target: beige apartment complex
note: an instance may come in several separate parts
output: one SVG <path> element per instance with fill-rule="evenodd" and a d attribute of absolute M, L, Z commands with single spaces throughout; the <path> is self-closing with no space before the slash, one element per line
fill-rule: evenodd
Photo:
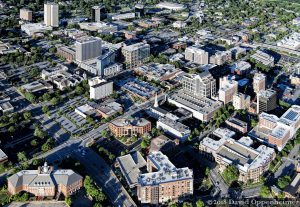
<path fill-rule="evenodd" d="M 235 109 L 235 110 L 248 109 L 249 109 L 250 105 L 250 96 L 242 93 L 237 93 L 233 95 L 233 105 Z"/>
<path fill-rule="evenodd" d="M 228 79 L 228 76 L 227 76 L 220 78 L 220 83 L 219 96 L 219 100 L 226 104 L 233 101 L 233 98 L 234 94 L 238 92 L 238 83 L 237 81 Z"/>
<path fill-rule="evenodd" d="M 177 201 L 186 197 L 193 195 L 193 171 L 187 167 L 183 168 L 176 168 L 170 161 L 167 156 L 158 151 L 159 152 L 152 152 L 148 155 L 147 160 L 147 169 L 148 173 L 141 174 L 138 178 L 137 194 L 139 201 L 143 204 L 151 204 L 156 205 L 173 201 Z"/>
<path fill-rule="evenodd" d="M 202 155 L 212 160 L 215 160 L 218 165 L 218 169 L 221 173 L 225 170 L 228 165 L 234 165 L 239 171 L 239 176 L 238 180 L 246 183 L 249 181 L 256 183 L 260 181 L 260 177 L 268 170 L 270 164 L 276 155 L 275 150 L 264 145 L 260 145 L 259 147 L 255 149 L 250 146 L 254 143 L 252 139 L 248 137 L 243 137 L 236 141 L 227 134 L 232 134 L 229 129 L 223 129 L 217 128 L 220 140 L 217 141 L 211 138 L 207 137 L 203 139 L 200 143 L 199 148 Z"/>

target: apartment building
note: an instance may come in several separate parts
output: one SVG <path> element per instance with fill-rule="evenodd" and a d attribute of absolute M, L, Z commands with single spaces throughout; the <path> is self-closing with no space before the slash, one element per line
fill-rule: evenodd
<path fill-rule="evenodd" d="M 269 89 L 267 90 L 262 90 L 257 93 L 257 113 L 259 114 L 263 112 L 268 112 L 275 109 L 277 106 L 277 95 L 276 91 Z"/>
<path fill-rule="evenodd" d="M 201 64 L 208 64 L 209 62 L 209 56 L 208 52 L 207 52 L 199 47 L 195 46 L 190 46 L 192 47 L 187 47 L 185 50 L 185 59 L 194 63 Z"/>
<path fill-rule="evenodd" d="M 234 80 L 229 79 L 229 77 L 227 76 L 220 78 L 220 83 L 219 96 L 219 100 L 226 104 L 233 101 L 233 97 L 238 91 L 238 82 Z"/>
<path fill-rule="evenodd" d="M 95 58 L 101 56 L 102 52 L 101 39 L 94 37 L 84 37 L 79 39 L 78 39 L 75 44 L 76 46 L 76 61 L 80 62 Z"/>
<path fill-rule="evenodd" d="M 207 97 L 209 98 L 215 96 L 216 92 L 216 81 L 211 74 L 207 71 L 199 74 L 188 74 L 184 76 L 183 77 L 182 82 L 183 88 L 185 91 L 190 93 L 196 96 L 203 97 Z"/>
<path fill-rule="evenodd" d="M 72 62 L 75 60 L 76 56 L 76 52 L 75 48 L 64 46 L 59 47 L 57 48 L 57 52 L 56 52 L 58 56 L 62 57 L 63 58 L 67 60 L 65 61 Z"/>
<path fill-rule="evenodd" d="M 151 122 L 143 118 L 139 119 L 135 119 L 131 118 L 132 119 L 118 119 L 114 120 L 109 123 L 109 128 L 112 134 L 117 137 L 127 136 L 142 135 L 146 133 L 151 131 Z"/>
<path fill-rule="evenodd" d="M 23 8 L 21 9 L 20 10 L 20 19 L 23 20 L 28 21 L 32 21 L 33 19 L 32 20 L 33 16 L 32 17 L 33 12 L 32 11 L 28 9 Z"/>
<path fill-rule="evenodd" d="M 133 69 L 141 65 L 149 60 L 150 54 L 150 45 L 145 43 L 136 43 L 136 44 L 125 46 L 122 49 L 122 54 L 124 57 L 127 70 L 128 69 Z"/>
<path fill-rule="evenodd" d="M 147 157 L 147 169 L 148 173 L 140 174 L 138 178 L 137 192 L 138 200 L 143 204 L 150 204 L 157 205 L 169 202 L 183 200 L 185 197 L 193 195 L 193 171 L 187 167 L 181 168 L 176 168 L 170 161 L 167 156 L 159 151 L 157 152 L 151 152 Z"/>
<path fill-rule="evenodd" d="M 260 145 L 259 147 L 255 149 L 250 146 L 254 143 L 252 139 L 248 137 L 242 137 L 237 141 L 229 136 L 228 137 L 227 129 L 216 129 L 222 132 L 218 133 L 220 139 L 217 141 L 211 138 L 207 137 L 203 139 L 200 143 L 199 148 L 201 154 L 211 160 L 215 160 L 218 165 L 218 169 L 221 173 L 225 170 L 228 165 L 235 165 L 239 172 L 239 176 L 238 180 L 246 183 L 250 180 L 255 183 L 259 182 L 261 177 L 268 169 L 270 164 L 276 155 L 275 150 L 264 145 Z"/>
<path fill-rule="evenodd" d="M 43 166 L 38 168 L 37 170 L 23 170 L 11 176 L 7 179 L 8 185 L 8 191 L 12 196 L 22 191 L 30 193 L 38 197 L 53 197 L 61 192 L 66 198 L 71 195 L 80 189 L 83 185 L 83 177 L 71 170 L 67 170 L 63 169 L 55 170 L 45 162 Z"/>
<path fill-rule="evenodd" d="M 242 93 L 235 93 L 233 96 L 233 105 L 236 111 L 237 110 L 249 109 L 250 105 L 250 96 Z"/>
<path fill-rule="evenodd" d="M 253 78 L 253 88 L 255 93 L 257 93 L 262 90 L 265 90 L 266 86 L 266 78 L 265 74 L 261 73 L 255 73 L 254 77 Z"/>
<path fill-rule="evenodd" d="M 47 26 L 58 27 L 59 25 L 59 8 L 58 4 L 57 4 L 53 2 L 49 2 L 44 4 L 44 24 Z"/>
<path fill-rule="evenodd" d="M 93 99 L 98 100 L 106 97 L 112 94 L 113 92 L 113 82 L 109 81 L 109 83 L 107 80 L 103 79 L 100 77 L 94 77 L 88 81 L 90 88 L 90 99 Z"/>

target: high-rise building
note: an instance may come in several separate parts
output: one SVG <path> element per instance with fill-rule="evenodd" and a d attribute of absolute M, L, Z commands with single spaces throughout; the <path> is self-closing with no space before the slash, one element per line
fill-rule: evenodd
<path fill-rule="evenodd" d="M 28 9 L 23 9 L 25 8 L 21 9 L 20 10 L 20 18 L 21 20 L 32 21 L 32 11 Z"/>
<path fill-rule="evenodd" d="M 112 94 L 113 92 L 113 82 L 108 82 L 104 79 L 101 79 L 100 77 L 96 77 L 91 79 L 87 82 L 89 82 L 90 90 L 90 99 L 94 99 L 98 100 L 106 97 Z"/>
<path fill-rule="evenodd" d="M 104 77 L 114 75 L 118 73 L 122 70 L 122 64 L 116 63 L 115 61 L 116 51 L 114 50 L 111 50 L 107 51 L 103 54 L 97 58 L 97 75 Z"/>
<path fill-rule="evenodd" d="M 178 168 L 174 166 L 172 162 L 162 152 L 158 151 L 159 152 L 151 152 L 147 157 L 147 169 L 148 173 L 140 174 L 138 178 L 137 193 L 138 200 L 143 204 L 152 204 L 156 205 L 166 203 L 172 201 L 177 201 L 183 199 L 185 197 L 193 195 L 193 171 L 187 167 L 182 168 Z"/>
<path fill-rule="evenodd" d="M 226 62 L 227 62 L 231 61 L 232 57 L 232 55 L 231 51 L 217 51 L 216 53 L 209 58 L 209 63 L 211 64 L 222 65 Z"/>
<path fill-rule="evenodd" d="M 238 82 L 234 80 L 229 79 L 228 76 L 226 76 L 221 78 L 220 79 L 220 83 L 219 96 L 219 100 L 226 104 L 233 101 L 233 95 L 238 92 Z"/>
<path fill-rule="evenodd" d="M 185 53 L 185 59 L 198 64 L 208 64 L 209 62 L 209 56 L 208 52 L 207 52 L 199 47 L 193 46 L 186 48 Z"/>
<path fill-rule="evenodd" d="M 59 25 L 59 9 L 58 4 L 51 2 L 49 2 L 44 4 L 44 24 L 47 26 L 58 27 Z"/>
<path fill-rule="evenodd" d="M 127 69 L 131 69 L 135 68 L 148 61 L 150 56 L 150 45 L 145 43 L 136 43 L 136 44 L 125 46 L 122 49 L 122 55 L 124 56 L 125 60 L 126 67 Z"/>
<path fill-rule="evenodd" d="M 193 94 L 194 95 L 202 97 L 207 97 L 209 98 L 215 96 L 216 92 L 216 81 L 210 73 L 206 71 L 196 75 L 195 74 L 189 75 L 191 74 L 183 76 L 182 82 L 183 88 L 186 92 L 189 92 Z"/>
<path fill-rule="evenodd" d="M 105 17 L 105 7 L 103 5 L 100 5 L 92 7 L 92 21 L 95 22 L 101 22 L 101 19 L 102 21 Z"/>
<path fill-rule="evenodd" d="M 255 93 L 257 93 L 262 90 L 265 90 L 266 77 L 265 74 L 261 73 L 255 73 L 253 80 L 253 88 Z"/>
<path fill-rule="evenodd" d="M 235 109 L 235 110 L 248 109 L 250 106 L 250 96 L 247 95 L 242 93 L 237 93 L 233 95 L 233 105 Z"/>
<path fill-rule="evenodd" d="M 259 114 L 263 112 L 268 112 L 275 109 L 277 106 L 277 95 L 276 91 L 269 89 L 267 90 L 262 90 L 258 92 L 257 97 L 257 113 Z"/>
<path fill-rule="evenodd" d="M 94 37 L 85 37 L 76 41 L 76 61 L 82 62 L 83 61 L 95 58 L 101 56 L 102 51 L 101 46 L 101 39 Z"/>

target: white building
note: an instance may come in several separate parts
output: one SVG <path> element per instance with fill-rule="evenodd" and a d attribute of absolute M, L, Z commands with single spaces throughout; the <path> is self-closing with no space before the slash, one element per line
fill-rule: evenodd
<path fill-rule="evenodd" d="M 186 6 L 182 4 L 170 2 L 159 2 L 161 3 L 157 4 L 157 7 L 160 8 L 171 10 L 172 10 L 176 11 L 183 10 L 187 7 Z"/>
<path fill-rule="evenodd" d="M 286 48 L 294 50 L 296 50 L 300 48 L 300 33 L 295 32 L 290 35 L 285 37 L 277 43 L 277 46 Z"/>
<path fill-rule="evenodd" d="M 58 4 L 51 2 L 49 2 L 44 4 L 44 24 L 47 26 L 58 27 L 59 25 L 59 9 Z"/>
<path fill-rule="evenodd" d="M 233 96 L 233 105 L 235 109 L 235 110 L 239 110 L 248 109 L 250 106 L 250 96 L 247 95 L 242 93 L 235 93 Z"/>
<path fill-rule="evenodd" d="M 188 126 L 185 125 L 175 120 L 170 119 L 165 117 L 161 117 L 157 122 L 157 128 L 160 129 L 161 129 L 175 138 L 181 139 L 179 140 L 182 141 L 186 141 L 186 140 L 191 133 L 191 131 Z"/>
<path fill-rule="evenodd" d="M 199 64 L 208 64 L 209 62 L 209 56 L 208 52 L 207 52 L 199 47 L 193 46 L 186 48 L 185 53 L 185 59 L 192 62 Z"/>
<path fill-rule="evenodd" d="M 185 28 L 187 24 L 185 22 L 181 21 L 176 21 L 172 24 L 174 28 L 180 28 L 178 29 Z"/>
<path fill-rule="evenodd" d="M 113 92 L 113 82 L 108 82 L 104 79 L 101 79 L 101 77 L 96 77 L 91 79 L 87 82 L 89 82 L 90 90 L 90 99 L 94 99 L 98 100 L 106 97 L 112 94 Z"/>
<path fill-rule="evenodd" d="M 27 35 L 32 36 L 36 33 L 43 33 L 48 31 L 52 31 L 52 27 L 51 26 L 47 26 L 43 24 L 39 23 L 29 23 L 21 25 L 21 30 L 27 34 Z"/>

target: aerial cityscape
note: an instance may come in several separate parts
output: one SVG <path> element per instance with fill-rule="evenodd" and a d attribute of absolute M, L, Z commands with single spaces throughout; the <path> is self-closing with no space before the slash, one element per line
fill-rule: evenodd
<path fill-rule="evenodd" d="M 300 0 L 75 0 L 0 0 L 0 206 L 15 207 L 122 207 L 155 206 L 178 207 L 232 206 L 300 206 Z"/>

